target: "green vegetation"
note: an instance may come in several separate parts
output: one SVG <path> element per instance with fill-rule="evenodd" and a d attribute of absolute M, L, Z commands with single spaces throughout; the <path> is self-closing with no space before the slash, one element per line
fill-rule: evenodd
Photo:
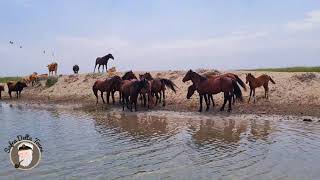
<path fill-rule="evenodd" d="M 9 81 L 18 81 L 22 79 L 21 77 L 0 77 L 0 83 L 7 83 Z"/>
<path fill-rule="evenodd" d="M 49 87 L 53 86 L 58 80 L 58 78 L 56 77 L 49 77 L 46 82 L 46 86 Z"/>
<path fill-rule="evenodd" d="M 278 68 L 267 68 L 251 69 L 242 69 L 245 71 L 261 71 L 278 72 L 320 72 L 320 66 L 315 66 L 313 67 L 294 67 Z"/>

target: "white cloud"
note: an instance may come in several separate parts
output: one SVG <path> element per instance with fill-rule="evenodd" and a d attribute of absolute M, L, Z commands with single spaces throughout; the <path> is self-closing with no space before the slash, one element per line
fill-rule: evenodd
<path fill-rule="evenodd" d="M 320 27 L 320 10 L 316 10 L 307 13 L 306 16 L 303 20 L 290 22 L 286 24 L 287 31 L 288 30 L 292 32 L 306 31 L 310 31 Z"/>

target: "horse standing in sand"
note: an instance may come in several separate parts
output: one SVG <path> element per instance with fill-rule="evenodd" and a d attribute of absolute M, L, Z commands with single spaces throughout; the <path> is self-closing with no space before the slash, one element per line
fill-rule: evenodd
<path fill-rule="evenodd" d="M 0 85 L 0 100 L 1 98 L 1 94 L 3 90 L 4 92 L 4 86 L 2 85 Z"/>
<path fill-rule="evenodd" d="M 255 89 L 259 87 L 263 86 L 265 91 L 265 98 L 268 99 L 269 97 L 269 89 L 268 84 L 270 80 L 274 85 L 275 83 L 275 81 L 269 76 L 265 74 L 262 75 L 256 78 L 250 73 L 249 73 L 247 74 L 246 75 L 246 83 L 249 83 L 250 90 L 250 94 L 248 102 L 250 102 L 251 97 L 252 95 L 254 99 L 254 103 L 256 102 Z"/>
<path fill-rule="evenodd" d="M 97 56 L 95 65 L 94 70 L 95 73 L 96 66 L 99 65 L 98 68 L 98 72 L 100 72 L 100 67 L 102 64 L 102 73 L 104 70 L 104 66 L 106 66 L 106 72 L 107 70 L 107 64 L 109 60 L 109 59 L 113 59 L 114 61 L 114 58 L 112 54 L 108 54 L 102 57 L 98 57 Z"/>
<path fill-rule="evenodd" d="M 167 86 L 169 88 L 175 93 L 176 93 L 176 91 L 175 87 L 177 87 L 171 80 L 164 78 L 153 78 L 149 72 L 139 76 L 141 77 L 139 78 L 144 78 L 151 82 L 151 93 L 156 96 L 156 100 L 155 105 L 157 105 L 158 101 L 161 102 L 161 95 L 163 98 L 163 106 L 167 105 L 166 104 L 165 91 Z"/>
<path fill-rule="evenodd" d="M 203 75 L 207 78 L 211 78 L 226 77 L 230 78 L 236 81 L 244 90 L 245 91 L 247 90 L 246 87 L 245 83 L 240 79 L 238 75 L 231 73 L 224 73 L 226 74 L 214 75 L 210 75 L 212 74 L 207 75 Z M 188 92 L 187 99 L 191 99 L 190 98 L 193 94 L 195 90 L 195 89 L 194 85 L 192 85 L 188 88 Z M 212 101 L 213 108 L 215 105 L 212 94 L 207 94 L 208 104 L 210 107 L 210 102 Z M 232 97 L 232 101 L 234 105 L 236 98 L 235 93 Z"/>
<path fill-rule="evenodd" d="M 111 92 L 112 94 L 113 105 L 115 103 L 114 94 L 114 89 L 120 89 L 120 88 L 119 84 L 117 88 L 115 85 L 115 82 L 119 82 L 119 78 L 121 84 L 121 78 L 118 76 L 113 76 L 115 77 L 105 79 L 104 81 L 100 80 L 97 80 L 94 84 L 92 88 L 93 91 L 96 98 L 96 104 L 98 104 L 98 91 L 102 92 L 101 93 L 101 97 L 104 104 L 105 104 L 105 102 L 103 97 L 103 93 L 106 92 L 107 94 L 107 104 L 109 104 L 109 97 Z M 120 100 L 121 98 L 121 93 L 120 95 Z"/>
<path fill-rule="evenodd" d="M 207 102 L 207 94 L 217 94 L 221 92 L 225 93 L 224 94 L 224 102 L 221 108 L 220 107 L 220 111 L 223 111 L 226 103 L 229 101 L 228 113 L 232 110 L 231 105 L 231 99 L 234 94 L 235 94 L 238 99 L 242 100 L 242 94 L 241 90 L 236 81 L 228 77 L 208 78 L 202 76 L 191 70 L 189 70 L 184 77 L 182 81 L 185 82 L 191 80 L 195 86 L 195 87 L 199 94 L 200 98 L 200 107 L 199 112 L 203 111 L 202 110 L 202 104 L 203 98 L 204 98 L 207 105 L 207 110 L 209 109 L 209 105 Z"/>
<path fill-rule="evenodd" d="M 14 91 L 15 91 L 17 96 L 16 95 L 17 99 L 21 96 L 21 91 L 25 88 L 23 87 L 27 87 L 26 83 L 18 81 L 19 82 L 14 83 L 16 82 L 8 82 L 7 84 L 8 88 L 8 92 L 11 99 L 12 97 L 11 92 Z"/>
<path fill-rule="evenodd" d="M 148 89 L 149 84 L 147 80 L 145 79 L 141 80 L 124 80 L 121 86 L 122 102 L 123 109 L 124 111 L 125 103 L 131 112 L 132 111 L 132 107 L 134 103 L 135 112 L 136 110 L 137 112 L 137 98 L 143 88 Z"/>
<path fill-rule="evenodd" d="M 49 77 L 51 72 L 52 74 L 52 76 L 54 71 L 56 76 L 57 74 L 58 63 L 52 63 L 48 65 L 47 65 L 49 73 Z"/>

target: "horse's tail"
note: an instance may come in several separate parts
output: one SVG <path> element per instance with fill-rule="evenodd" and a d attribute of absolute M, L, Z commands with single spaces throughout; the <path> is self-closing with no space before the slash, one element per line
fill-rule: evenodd
<path fill-rule="evenodd" d="M 241 88 L 242 86 L 245 91 L 247 90 L 245 83 L 240 79 L 238 75 L 234 75 L 236 79 L 236 80 L 241 86 Z"/>
<path fill-rule="evenodd" d="M 274 84 L 276 84 L 274 80 L 269 76 L 269 80 Z"/>
<path fill-rule="evenodd" d="M 240 101 L 243 101 L 243 98 L 241 90 L 236 81 L 232 80 L 234 94 L 235 94 L 237 99 L 240 99 Z"/>
<path fill-rule="evenodd" d="M 96 81 L 93 86 L 92 89 L 94 94 L 98 99 L 98 95 L 97 92 L 98 94 L 98 89 L 96 88 L 97 84 L 97 81 Z"/>
<path fill-rule="evenodd" d="M 160 79 L 160 80 L 162 84 L 163 84 L 169 88 L 176 93 L 175 87 L 177 87 L 171 80 L 163 78 Z"/>

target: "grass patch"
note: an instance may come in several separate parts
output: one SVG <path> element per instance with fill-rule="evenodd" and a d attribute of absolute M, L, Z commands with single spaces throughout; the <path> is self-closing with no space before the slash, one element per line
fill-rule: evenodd
<path fill-rule="evenodd" d="M 46 82 L 46 86 L 49 87 L 53 86 L 58 80 L 58 78 L 56 77 L 49 77 Z"/>
<path fill-rule="evenodd" d="M 294 67 L 278 68 L 266 68 L 250 69 L 242 69 L 245 71 L 261 71 L 278 72 L 320 72 L 320 66 L 315 66 L 313 67 Z"/>
<path fill-rule="evenodd" d="M 18 81 L 22 79 L 21 77 L 0 77 L 0 83 L 7 83 L 9 81 Z"/>

